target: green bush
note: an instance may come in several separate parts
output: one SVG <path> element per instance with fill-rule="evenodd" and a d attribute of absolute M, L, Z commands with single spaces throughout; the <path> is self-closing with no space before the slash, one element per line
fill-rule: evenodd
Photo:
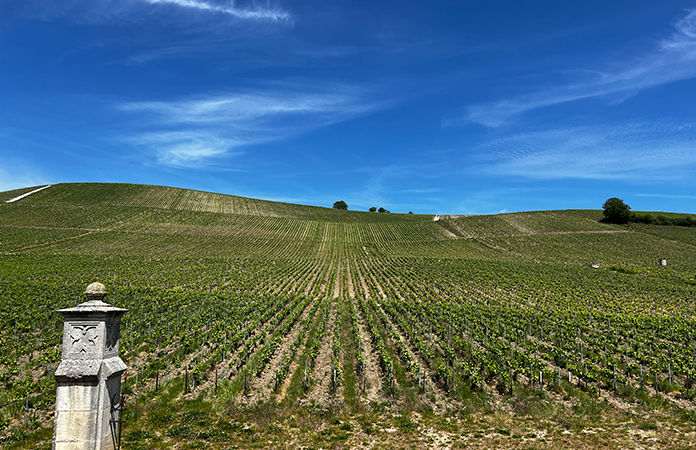
<path fill-rule="evenodd" d="M 606 200 L 602 207 L 603 209 L 604 221 L 608 223 L 620 224 L 624 224 L 628 223 L 631 217 L 630 208 L 623 200 L 615 197 Z"/>

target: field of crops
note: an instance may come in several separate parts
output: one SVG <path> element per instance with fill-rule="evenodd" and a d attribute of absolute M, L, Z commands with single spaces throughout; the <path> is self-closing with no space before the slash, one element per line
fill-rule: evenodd
<path fill-rule="evenodd" d="M 50 447 L 55 382 L 52 375 L 60 359 L 62 318 L 55 310 L 81 303 L 85 287 L 96 279 L 107 286 L 109 303 L 129 310 L 122 323 L 121 356 L 129 367 L 124 389 L 129 407 L 124 428 L 124 448 L 364 447 L 377 448 L 445 447 L 554 448 L 599 448 L 609 439 L 626 448 L 686 448 L 696 445 L 696 353 L 694 308 L 696 301 L 696 229 L 640 225 L 625 227 L 600 223 L 599 211 L 553 211 L 466 217 L 434 221 L 432 216 L 358 212 L 284 204 L 180 189 L 118 184 L 59 184 L 12 203 L 3 202 L 33 189 L 0 193 L 0 446 L 9 448 Z"/>

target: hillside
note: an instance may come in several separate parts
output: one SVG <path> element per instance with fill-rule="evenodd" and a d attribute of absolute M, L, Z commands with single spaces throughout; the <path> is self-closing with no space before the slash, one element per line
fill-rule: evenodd
<path fill-rule="evenodd" d="M 696 229 L 653 225 L 618 226 L 600 223 L 601 211 L 570 210 L 459 217 L 433 221 L 433 216 L 343 211 L 156 186 L 84 183 L 55 185 L 12 203 L 4 202 L 36 188 L 0 193 L 0 445 L 9 448 L 48 447 L 56 382 L 50 376 L 60 358 L 61 319 L 55 310 L 82 301 L 84 288 L 95 279 L 107 285 L 110 303 L 130 309 L 123 322 L 120 352 L 133 373 L 125 384 L 129 409 L 124 448 L 246 448 L 264 443 L 277 448 L 354 446 L 408 448 L 439 438 L 449 446 L 565 448 L 599 448 L 610 439 L 629 449 L 648 438 L 665 448 L 696 445 L 696 406 L 691 382 L 696 374 L 692 311 L 696 295 Z M 34 433 L 23 432 L 23 407 L 28 395 Z M 627 427 L 628 433 L 613 433 L 617 426 Z M 666 257 L 666 268 L 656 263 Z"/>
<path fill-rule="evenodd" d="M 345 258 L 406 256 L 445 258 L 512 259 L 610 265 L 654 266 L 658 258 L 667 258 L 673 271 L 692 273 L 696 271 L 696 230 L 654 226 L 634 226 L 629 229 L 601 223 L 599 211 L 551 211 L 463 217 L 435 222 L 430 215 L 368 213 L 272 202 L 204 192 L 153 186 L 114 184 L 60 184 L 13 203 L 0 203 L 0 225 L 4 229 L 0 252 L 108 254 L 184 256 L 299 258 Z M 0 195 L 9 198 L 30 190 L 26 189 Z"/>

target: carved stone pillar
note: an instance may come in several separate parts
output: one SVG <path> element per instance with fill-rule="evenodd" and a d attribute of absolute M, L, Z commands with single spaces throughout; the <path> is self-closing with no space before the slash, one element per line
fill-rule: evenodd
<path fill-rule="evenodd" d="M 64 315 L 64 329 L 61 362 L 56 371 L 57 390 L 53 445 L 54 450 L 96 450 L 115 448 L 118 435 L 120 412 L 117 408 L 120 402 L 121 374 L 126 370 L 126 366 L 119 356 L 120 326 L 121 318 L 128 310 L 114 307 L 102 301 L 107 291 L 102 283 L 92 283 L 86 290 L 87 301 L 75 307 L 59 310 Z"/>

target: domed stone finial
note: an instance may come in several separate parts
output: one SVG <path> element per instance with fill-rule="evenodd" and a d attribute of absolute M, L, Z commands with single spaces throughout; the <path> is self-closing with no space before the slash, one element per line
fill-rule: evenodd
<path fill-rule="evenodd" d="M 119 406 L 121 395 L 121 376 L 128 369 L 119 356 L 122 317 L 128 310 L 112 306 L 102 301 L 107 292 L 103 284 L 95 281 L 86 288 L 87 301 L 73 307 L 57 310 L 64 318 L 61 361 L 55 372 L 56 394 L 53 440 L 53 450 L 114 450 L 121 434 L 121 410 Z"/>
<path fill-rule="evenodd" d="M 95 300 L 103 300 L 103 299 L 107 293 L 106 289 L 104 285 L 98 282 L 94 282 L 88 286 L 85 292 L 88 301 Z"/>

